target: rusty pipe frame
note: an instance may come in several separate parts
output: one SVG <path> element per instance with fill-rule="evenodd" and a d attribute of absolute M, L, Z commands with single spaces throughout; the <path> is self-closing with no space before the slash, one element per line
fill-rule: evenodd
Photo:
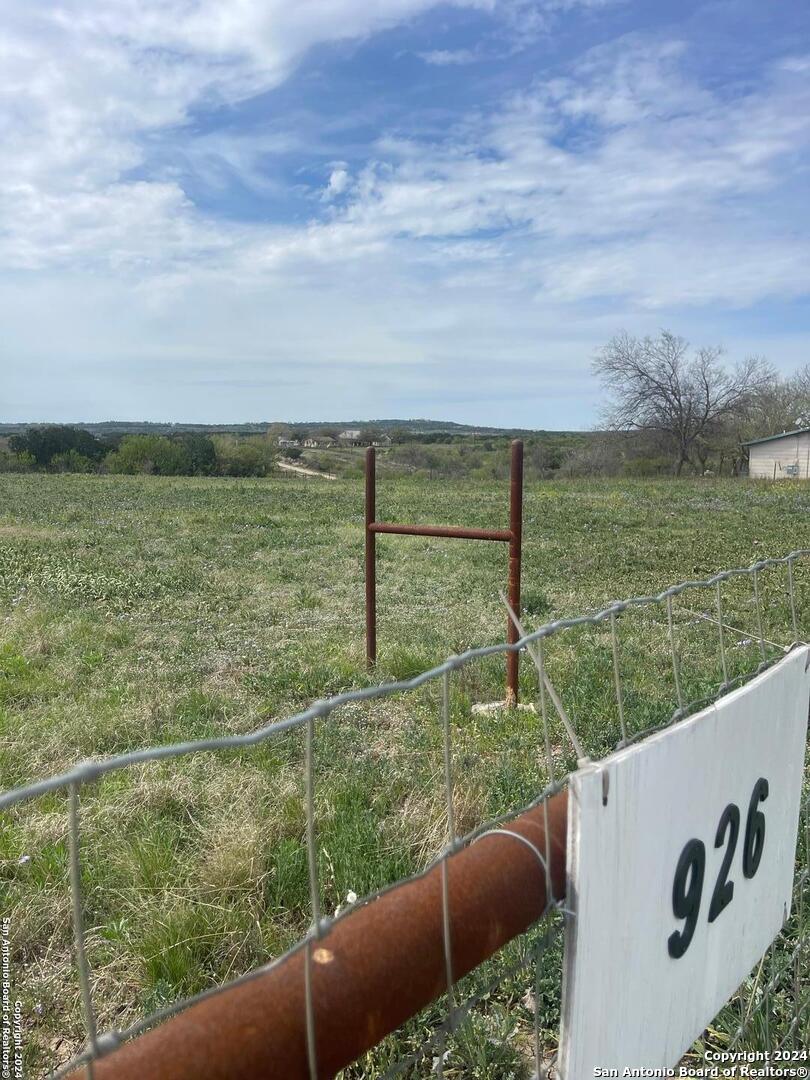
<path fill-rule="evenodd" d="M 365 463 L 365 573 L 366 595 L 366 651 L 367 665 L 370 670 L 375 666 L 377 657 L 376 630 L 376 534 L 390 534 L 507 542 L 509 546 L 508 593 L 511 609 L 519 614 L 522 547 L 523 482 L 523 442 L 515 439 L 511 445 L 510 482 L 510 528 L 505 530 L 376 522 L 376 452 L 372 446 L 367 449 Z M 506 702 L 512 706 L 518 703 L 519 656 L 518 652 L 509 652 L 506 661 Z M 519 639 L 512 619 L 507 618 L 507 641 L 514 644 Z"/>
<path fill-rule="evenodd" d="M 441 863 L 421 876 L 395 887 L 336 922 L 319 940 L 312 942 L 312 999 L 318 1080 L 328 1080 L 448 990 L 444 951 Z M 308 1064 L 305 998 L 306 946 L 266 972 L 207 998 L 93 1063 L 93 1080 L 247 1080 L 259 1077 L 283 1080 L 312 1080 Z M 483 834 L 476 842 L 447 857 L 448 903 L 453 981 L 458 980 L 540 919 L 549 904 L 546 873 L 530 846 L 502 833 Z M 549 855 L 553 900 L 564 897 L 568 794 L 564 790 L 501 826 L 526 838 L 541 853 Z M 73 1076 L 89 1076 L 85 1067 Z"/>

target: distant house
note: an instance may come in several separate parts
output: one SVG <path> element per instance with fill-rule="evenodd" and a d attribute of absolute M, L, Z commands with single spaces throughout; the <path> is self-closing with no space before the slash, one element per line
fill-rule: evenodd
<path fill-rule="evenodd" d="M 338 442 L 344 446 L 372 446 L 382 448 L 388 447 L 392 445 L 392 440 L 387 434 L 379 435 L 372 438 L 361 429 L 347 429 L 339 433 L 338 438 Z"/>
<path fill-rule="evenodd" d="M 346 429 L 338 434 L 338 442 L 343 445 L 348 446 L 355 446 L 362 445 L 362 433 L 360 429 Z"/>
<path fill-rule="evenodd" d="M 795 478 L 810 479 L 810 428 L 803 428 L 750 441 L 744 444 L 749 449 L 749 476 L 753 478 L 772 479 Z"/>
<path fill-rule="evenodd" d="M 278 441 L 279 448 L 286 448 L 299 447 L 300 445 L 298 440 L 289 438 L 284 436 L 279 436 Z"/>

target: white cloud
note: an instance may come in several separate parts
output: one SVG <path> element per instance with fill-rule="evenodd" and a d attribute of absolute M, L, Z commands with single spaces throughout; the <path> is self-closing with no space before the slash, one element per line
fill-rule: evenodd
<path fill-rule="evenodd" d="M 540 365 L 573 372 L 543 383 L 583 423 L 590 349 L 624 323 L 643 332 L 674 321 L 685 334 L 710 311 L 807 293 L 810 267 L 801 184 L 810 154 L 810 63 L 805 56 L 783 58 L 735 96 L 691 72 L 689 43 L 630 37 L 592 51 L 572 68 L 459 120 L 440 141 L 382 134 L 364 164 L 333 161 L 309 191 L 312 220 L 294 224 L 240 224 L 198 209 L 172 161 L 153 174 L 145 169 L 149 146 L 175 132 L 174 148 L 194 177 L 225 188 L 234 174 L 253 192 L 283 194 L 261 163 L 270 154 L 308 148 L 294 136 L 197 133 L 188 118 L 201 103 L 232 102 L 278 85 L 313 44 L 363 36 L 424 11 L 436 0 L 321 0 L 307 4 L 173 0 L 66 0 L 58 9 L 11 0 L 0 33 L 0 130 L 5 154 L 0 180 L 0 315 L 6 352 L 19 361 L 0 389 L 0 413 L 34 417 L 30 372 L 51 383 L 65 419 L 123 411 L 108 404 L 122 394 L 132 417 L 163 414 L 170 396 L 154 389 L 182 369 L 173 415 L 204 419 L 245 416 L 244 396 L 210 395 L 211 379 L 233 369 L 235 385 L 262 378 L 295 385 L 311 411 L 286 408 L 279 397 L 251 401 L 252 416 L 401 414 L 432 397 L 438 413 L 465 418 L 465 396 L 476 391 L 484 402 L 478 422 L 556 424 L 560 409 L 534 414 L 527 385 Z M 529 6 L 505 0 L 499 9 L 512 27 L 533 33 L 565 0 Z M 515 364 L 501 409 L 493 356 Z M 65 369 L 84 364 L 97 399 L 77 391 Z"/>
<path fill-rule="evenodd" d="M 310 0 L 296 5 L 284 0 L 244 0 L 224 5 L 217 0 L 64 0 L 59 6 L 34 5 L 25 0 L 8 0 L 0 33 L 0 125 L 5 163 L 0 178 L 0 257 L 6 267 L 32 269 L 74 259 L 80 263 L 94 257 L 117 265 L 152 264 L 162 256 L 153 241 L 163 235 L 162 259 L 168 264 L 197 260 L 207 252 L 219 253 L 241 239 L 240 231 L 200 215 L 171 170 L 159 176 L 145 174 L 149 151 L 158 139 L 182 130 L 186 159 L 196 172 L 214 183 L 222 166 L 236 168 L 246 184 L 260 192 L 270 184 L 257 166 L 260 137 L 248 146 L 244 140 L 191 134 L 184 129 L 195 106 L 220 102 L 229 104 L 278 86 L 315 44 L 362 38 L 424 13 L 440 0 Z M 454 0 L 455 5 L 499 11 L 504 19 L 531 24 L 531 13 L 559 9 L 560 0 Z M 344 193 L 347 180 L 338 170 L 329 182 L 328 198 Z M 451 50 L 431 55 L 453 57 Z"/>
<path fill-rule="evenodd" d="M 490 116 L 471 116 L 440 144 L 382 138 L 372 159 L 351 184 L 345 162 L 335 162 L 321 199 L 349 198 L 329 221 L 294 228 L 237 226 L 201 215 L 175 178 L 129 179 L 141 162 L 143 133 L 180 122 L 201 93 L 232 93 L 276 79 L 315 37 L 317 20 L 289 13 L 276 21 L 249 2 L 226 11 L 206 4 L 176 7 L 170 20 L 164 6 L 138 7 L 103 5 L 88 11 L 12 18 L 2 41 L 6 168 L 0 177 L 5 223 L 4 264 L 29 269 L 55 262 L 103 261 L 118 268 L 140 267 L 164 274 L 179 266 L 220 265 L 229 259 L 267 271 L 293 259 L 298 262 L 364 257 L 396 247 L 417 266 L 443 260 L 458 274 L 496 253 L 511 266 L 528 267 L 536 289 L 571 298 L 618 289 L 646 303 L 665 303 L 676 266 L 659 275 L 617 270 L 617 263 L 645 265 L 672 231 L 681 238 L 691 231 L 711 262 L 724 259 L 724 234 L 750 227 L 773 272 L 746 276 L 744 295 L 767 294 L 784 283 L 776 267 L 794 267 L 798 255 L 779 252 L 795 244 L 776 223 L 771 231 L 757 218 L 756 199 L 778 186 L 784 156 L 807 151 L 810 92 L 807 68 L 801 58 L 785 59 L 756 91 L 727 102 L 683 74 L 684 43 L 630 38 L 590 52 L 568 76 L 550 79 L 513 98 Z M 196 170 L 224 160 L 258 190 L 264 181 L 255 161 L 258 148 L 204 135 L 189 145 Z M 384 18 L 377 8 L 347 4 L 343 20 L 332 19 L 334 5 L 316 5 L 321 37 L 362 32 Z M 184 49 L 189 63 L 175 64 L 153 53 L 156 42 Z M 78 37 L 56 63 L 43 61 L 62 33 Z M 385 20 L 425 6 L 428 0 L 386 6 Z M 724 296 L 743 272 L 735 245 Z M 707 300 L 721 287 L 723 274 L 706 276 Z M 242 62 L 224 64 L 244 37 Z M 690 288 L 678 283 L 671 296 L 689 296 Z M 39 37 L 22 35 L 21 24 L 39 29 Z M 587 252 L 587 267 L 576 266 Z"/>
<path fill-rule="evenodd" d="M 474 51 L 469 49 L 462 49 L 450 50 L 442 49 L 423 52 L 418 54 L 421 59 L 430 65 L 439 66 L 452 66 L 465 65 L 476 61 L 478 57 Z"/>
<path fill-rule="evenodd" d="M 0 255 L 5 266 L 30 268 L 66 258 L 114 252 L 129 219 L 135 225 L 122 253 L 125 262 L 155 258 L 149 235 L 165 229 L 166 259 L 195 258 L 213 242 L 217 249 L 229 240 L 212 237 L 218 227 L 201 219 L 174 179 L 129 179 L 145 163 L 147 147 L 155 136 L 187 123 L 192 107 L 211 102 L 231 103 L 280 85 L 312 45 L 363 37 L 426 11 L 439 0 L 309 0 L 295 5 L 284 0 L 241 0 L 227 5 L 215 0 L 65 0 L 59 6 L 35 5 L 25 0 L 8 0 L 0 32 L 0 133 L 3 139 L 4 167 L 0 176 Z M 476 6 L 480 0 L 455 0 Z"/>
<path fill-rule="evenodd" d="M 330 174 L 328 182 L 322 196 L 324 200 L 328 201 L 338 197 L 346 191 L 350 181 L 350 177 L 345 164 L 341 163 L 333 168 Z"/>
<path fill-rule="evenodd" d="M 684 44 L 627 39 L 589 54 L 570 76 L 539 83 L 489 117 L 472 117 L 440 144 L 394 139 L 380 140 L 377 157 L 360 172 L 347 207 L 328 223 L 284 234 L 264 244 L 266 265 L 280 259 L 367 258 L 371 250 L 397 250 L 399 258 L 441 265 L 445 274 L 492 275 L 493 286 L 516 274 L 538 294 L 569 300 L 620 294 L 644 306 L 715 301 L 745 303 L 776 294 L 799 295 L 807 289 L 808 246 L 796 241 L 794 220 L 801 220 L 800 198 L 784 194 L 785 165 L 810 152 L 810 76 L 797 62 L 776 64 L 755 91 L 728 101 L 683 74 Z"/>

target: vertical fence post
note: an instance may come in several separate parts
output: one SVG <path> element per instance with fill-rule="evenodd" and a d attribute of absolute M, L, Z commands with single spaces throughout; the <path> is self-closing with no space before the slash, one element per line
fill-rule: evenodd
<path fill-rule="evenodd" d="M 365 570 L 366 592 L 366 647 L 367 665 L 370 670 L 376 663 L 377 652 L 376 645 L 376 536 L 371 527 L 376 517 L 376 474 L 375 447 L 368 447 L 366 452 L 365 467 Z"/>
<path fill-rule="evenodd" d="M 515 614 L 520 618 L 520 592 L 523 492 L 523 444 L 521 440 L 514 440 L 511 445 L 510 502 L 510 524 L 511 538 L 509 542 L 508 596 L 510 605 Z M 511 651 L 507 656 L 507 676 L 506 699 L 508 705 L 516 705 L 518 700 L 519 654 Z M 511 618 L 507 619 L 507 641 L 515 644 L 519 639 L 518 630 Z"/>

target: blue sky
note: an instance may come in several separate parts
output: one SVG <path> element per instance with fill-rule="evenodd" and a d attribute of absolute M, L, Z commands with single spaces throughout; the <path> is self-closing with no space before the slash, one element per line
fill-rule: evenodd
<path fill-rule="evenodd" d="M 0 44 L 0 419 L 66 421 L 116 418 L 210 422 L 430 416 L 480 424 L 581 429 L 597 423 L 600 392 L 589 371 L 593 351 L 621 328 L 642 335 L 666 326 L 697 344 L 723 344 L 731 361 L 759 352 L 785 372 L 810 361 L 810 198 L 810 6 L 794 3 L 598 0 L 272 0 L 61 0 L 6 0 Z"/>

